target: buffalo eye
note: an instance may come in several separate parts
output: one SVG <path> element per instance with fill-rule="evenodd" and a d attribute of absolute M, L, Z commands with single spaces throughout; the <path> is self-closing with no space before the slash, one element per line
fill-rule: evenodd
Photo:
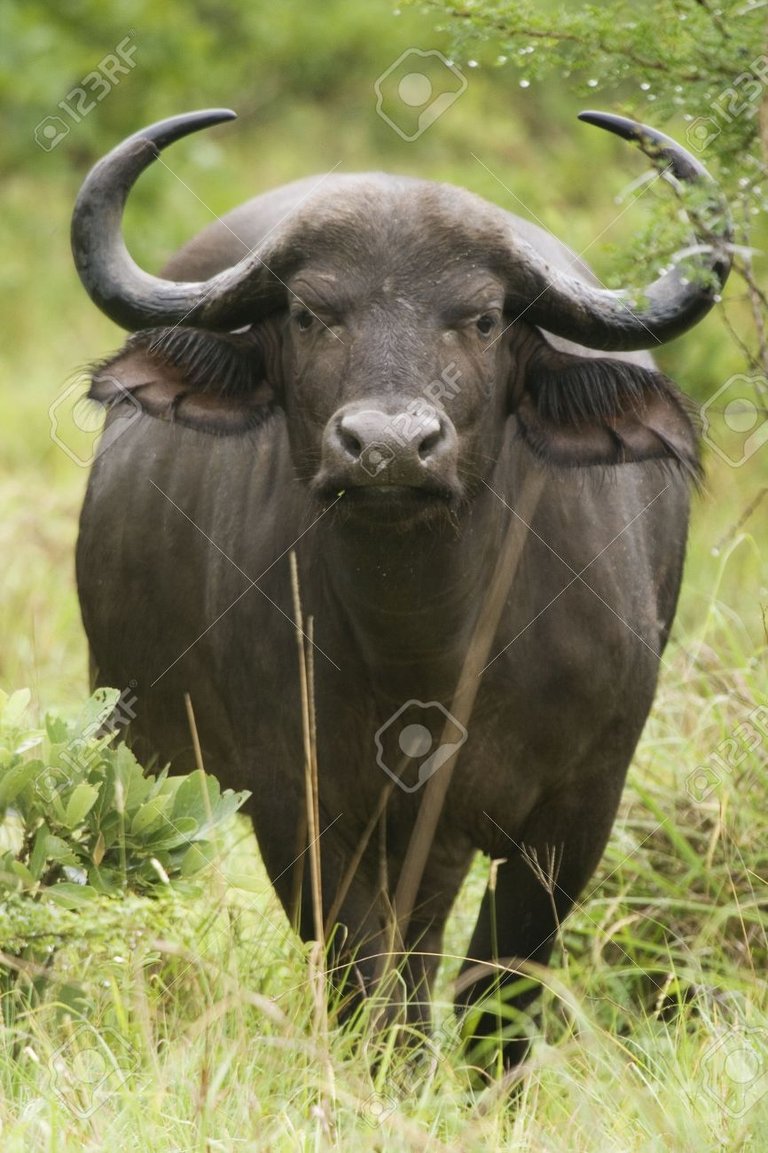
<path fill-rule="evenodd" d="M 495 326 L 496 322 L 495 317 L 489 314 L 484 314 L 477 319 L 476 326 L 481 335 L 489 335 Z"/>
<path fill-rule="evenodd" d="M 315 318 L 311 311 L 305 308 L 302 308 L 295 311 L 291 317 L 301 332 L 307 332 L 313 325 Z"/>

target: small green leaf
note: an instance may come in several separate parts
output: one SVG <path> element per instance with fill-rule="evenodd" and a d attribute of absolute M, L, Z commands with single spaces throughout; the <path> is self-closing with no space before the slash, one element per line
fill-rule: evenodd
<path fill-rule="evenodd" d="M 4 815 L 0 816 L 0 854 L 9 853 L 15 857 L 20 853 L 24 843 L 25 824 L 19 813 L 13 809 L 9 809 Z"/>
<path fill-rule="evenodd" d="M 5 700 L 0 702 L 0 717 L 5 726 L 12 729 L 18 727 L 22 722 L 26 711 L 31 699 L 31 692 L 27 687 L 13 693 L 7 698 L 4 693 Z"/>
<path fill-rule="evenodd" d="M 121 744 L 116 747 L 112 770 L 114 775 L 115 795 L 115 806 L 118 810 L 129 813 L 138 808 L 150 792 L 152 785 L 152 779 L 145 776 L 143 769 L 128 746 Z M 118 796 L 118 785 L 122 790 L 122 801 Z"/>
<path fill-rule="evenodd" d="M 20 861 L 16 860 L 11 862 L 9 867 L 11 872 L 23 882 L 25 887 L 33 888 L 36 879 L 32 874 L 29 868 Z"/>
<path fill-rule="evenodd" d="M 45 899 L 63 907 L 76 910 L 93 904 L 98 898 L 98 893 L 88 885 L 83 885 L 67 882 L 62 882 L 45 889 L 43 895 Z"/>
<path fill-rule="evenodd" d="M 45 728 L 48 739 L 51 744 L 62 744 L 66 743 L 70 736 L 68 724 L 61 718 L 54 716 L 46 715 L 45 722 Z"/>
<path fill-rule="evenodd" d="M 30 874 L 35 881 L 39 880 L 47 859 L 47 843 L 50 833 L 47 826 L 44 822 L 37 831 L 28 863 Z"/>
<path fill-rule="evenodd" d="M 171 798 L 163 795 L 159 795 L 144 803 L 135 814 L 131 822 L 130 831 L 133 836 L 145 835 L 156 825 L 162 822 L 166 811 L 169 807 Z"/>
<path fill-rule="evenodd" d="M 204 838 L 210 835 L 215 827 L 219 827 L 240 809 L 251 795 L 250 791 L 246 790 L 235 792 L 231 790 L 225 790 L 218 800 L 210 822 L 206 823 L 199 832 L 198 836 Z"/>
<path fill-rule="evenodd" d="M 111 869 L 104 869 L 95 866 L 88 871 L 88 882 L 98 893 L 110 896 L 116 896 L 122 894 L 123 884 L 123 878 L 117 870 Z"/>
<path fill-rule="evenodd" d="M 204 824 L 215 806 L 215 801 L 218 797 L 218 790 L 214 799 L 209 783 L 212 779 L 207 777 L 203 778 L 199 772 L 194 772 L 182 780 L 175 793 L 173 812 L 174 817 L 189 816 L 195 818 L 199 825 Z"/>
<path fill-rule="evenodd" d="M 94 804 L 99 795 L 99 789 L 85 781 L 77 785 L 68 800 L 64 816 L 64 824 L 70 829 L 81 823 Z"/>
<path fill-rule="evenodd" d="M 28 783 L 44 766 L 40 760 L 19 763 L 9 768 L 0 768 L 0 810 L 4 810 L 18 799 Z"/>
<path fill-rule="evenodd" d="M 78 859 L 71 847 L 65 840 L 55 834 L 49 833 L 47 838 L 46 847 L 46 857 L 61 864 L 70 864 L 75 865 L 78 863 Z"/>
<path fill-rule="evenodd" d="M 182 858 L 180 866 L 180 871 L 182 876 L 191 876 L 209 866 L 216 856 L 215 852 L 211 850 L 207 851 L 198 844 L 192 844 Z"/>
<path fill-rule="evenodd" d="M 99 866 L 104 858 L 106 845 L 105 844 L 105 839 L 102 830 L 99 830 L 98 836 L 91 855 L 94 865 Z"/>
<path fill-rule="evenodd" d="M 172 822 L 166 818 L 166 824 L 164 830 L 158 829 L 154 830 L 154 837 L 152 841 L 152 847 L 154 851 L 167 850 L 190 843 L 198 837 L 198 822 L 192 817 L 174 818 Z"/>
<path fill-rule="evenodd" d="M 109 717 L 120 696 L 119 690 L 110 688 L 98 688 L 83 707 L 75 722 L 75 729 L 78 734 L 90 737 L 94 737 L 100 728 Z"/>

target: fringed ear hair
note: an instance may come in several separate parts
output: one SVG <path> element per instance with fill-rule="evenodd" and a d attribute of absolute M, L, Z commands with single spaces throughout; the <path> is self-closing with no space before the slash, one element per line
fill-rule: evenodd
<path fill-rule="evenodd" d="M 559 466 L 613 465 L 656 458 L 673 460 L 696 479 L 700 473 L 697 439 L 683 398 L 671 381 L 657 371 L 621 360 L 583 357 L 559 352 L 548 346 L 538 348 L 527 364 L 523 393 L 515 409 L 521 436 L 538 457 Z"/>
<path fill-rule="evenodd" d="M 118 354 L 94 367 L 89 396 L 110 408 L 123 403 L 138 404 L 148 415 L 217 434 L 231 434 L 246 431 L 262 423 L 272 412 L 273 392 L 265 380 L 264 359 L 259 342 L 252 334 L 217 334 L 189 328 L 176 327 L 143 331 L 131 337 Z"/>

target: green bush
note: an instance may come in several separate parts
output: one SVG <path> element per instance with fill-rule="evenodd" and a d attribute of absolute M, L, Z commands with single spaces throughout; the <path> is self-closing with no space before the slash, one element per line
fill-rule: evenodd
<path fill-rule="evenodd" d="M 765 320 L 768 304 L 762 268 L 754 263 L 764 254 L 768 203 L 768 56 L 765 48 L 765 2 L 686 0 L 653 0 L 641 6 L 633 0 L 615 0 L 605 5 L 565 5 L 549 0 L 473 0 L 460 6 L 429 0 L 428 8 L 440 16 L 458 59 L 518 72 L 520 85 L 536 92 L 537 102 L 547 90 L 576 92 L 592 107 L 607 108 L 660 128 L 669 124 L 671 132 L 714 175 L 731 210 L 734 244 L 733 275 L 726 299 L 731 336 L 747 370 L 765 376 L 768 362 Z M 673 217 L 674 203 L 667 194 L 617 272 L 614 284 L 632 280 L 633 268 L 649 266 L 657 273 L 685 250 L 686 242 Z"/>
<path fill-rule="evenodd" d="M 154 775 L 144 770 L 125 743 L 113 743 L 121 709 L 131 715 L 130 705 L 116 689 L 97 689 L 74 722 L 48 716 L 43 729 L 31 729 L 24 723 L 30 692 L 0 693 L 0 949 L 18 955 L 48 925 L 70 925 L 55 909 L 77 912 L 100 899 L 154 894 L 172 888 L 191 891 L 194 879 L 217 855 L 216 838 L 224 823 L 240 808 L 249 794 L 221 791 L 216 778 L 198 771 L 185 776 L 169 776 L 166 768 Z M 22 927 L 29 925 L 28 940 Z"/>

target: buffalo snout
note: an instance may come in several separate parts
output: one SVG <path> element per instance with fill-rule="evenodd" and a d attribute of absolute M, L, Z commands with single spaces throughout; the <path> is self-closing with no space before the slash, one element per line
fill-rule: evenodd
<path fill-rule="evenodd" d="M 337 487 L 397 486 L 451 493 L 457 489 L 458 438 L 454 425 L 446 415 L 427 404 L 416 403 L 389 411 L 357 403 L 348 405 L 337 411 L 326 426 L 323 439 L 321 483 Z"/>

